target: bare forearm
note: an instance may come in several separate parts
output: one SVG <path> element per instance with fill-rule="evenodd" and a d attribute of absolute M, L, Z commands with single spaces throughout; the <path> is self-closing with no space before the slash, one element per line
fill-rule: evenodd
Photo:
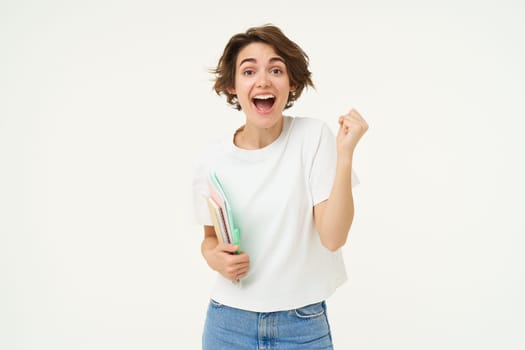
<path fill-rule="evenodd" d="M 324 208 L 318 229 L 322 243 L 330 250 L 336 250 L 345 244 L 354 216 L 354 205 L 353 201 L 351 176 L 352 160 L 347 158 L 343 160 L 338 158 L 335 178 L 331 192 Z"/>
<path fill-rule="evenodd" d="M 202 255 L 206 258 L 207 253 L 208 253 L 217 247 L 218 243 L 218 239 L 216 237 L 212 236 L 206 236 L 203 240 L 201 244 L 201 251 Z"/>

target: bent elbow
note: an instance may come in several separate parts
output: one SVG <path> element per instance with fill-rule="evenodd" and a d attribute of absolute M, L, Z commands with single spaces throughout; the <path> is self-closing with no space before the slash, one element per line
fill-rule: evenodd
<path fill-rule="evenodd" d="M 332 252 L 334 252 L 341 248 L 346 242 L 346 238 L 342 240 L 333 240 L 335 239 L 327 240 L 322 240 L 321 242 L 323 246 L 327 249 Z"/>

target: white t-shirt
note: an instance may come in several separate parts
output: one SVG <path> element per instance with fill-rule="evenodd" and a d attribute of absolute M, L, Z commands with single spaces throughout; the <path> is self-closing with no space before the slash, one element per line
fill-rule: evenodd
<path fill-rule="evenodd" d="M 229 200 L 241 234 L 240 249 L 250 256 L 250 267 L 248 273 L 237 285 L 219 275 L 210 297 L 216 301 L 232 307 L 259 312 L 269 312 L 296 308 L 324 300 L 332 294 L 347 278 L 341 251 L 331 252 L 322 245 L 313 219 L 313 206 L 328 198 L 332 187 L 336 165 L 336 147 L 333 133 L 324 122 L 312 118 L 284 117 L 283 129 L 279 137 L 268 146 L 255 150 L 241 149 L 234 145 L 232 136 L 209 146 L 195 163 L 193 188 L 196 220 L 201 225 L 213 225 L 206 199 L 209 195 L 207 182 L 209 171 L 215 172 L 219 179 Z M 352 170 L 352 185 L 357 185 L 357 179 Z"/>

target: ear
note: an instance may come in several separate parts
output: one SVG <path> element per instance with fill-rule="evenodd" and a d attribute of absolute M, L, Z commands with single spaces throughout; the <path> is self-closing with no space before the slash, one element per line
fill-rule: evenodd
<path fill-rule="evenodd" d="M 295 92 L 296 90 L 296 86 L 291 85 L 290 88 L 290 92 Z"/>
<path fill-rule="evenodd" d="M 236 89 L 234 88 L 229 88 L 227 89 L 228 93 L 229 93 L 233 95 L 237 94 L 236 93 Z"/>

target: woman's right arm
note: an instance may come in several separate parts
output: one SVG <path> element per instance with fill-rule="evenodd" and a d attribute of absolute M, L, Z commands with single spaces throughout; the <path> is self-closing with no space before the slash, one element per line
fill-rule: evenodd
<path fill-rule="evenodd" d="M 243 277 L 247 274 L 249 267 L 249 256 L 245 253 L 235 254 L 239 247 L 236 245 L 231 244 L 219 243 L 213 226 L 204 226 L 204 238 L 201 245 L 201 252 L 207 263 L 212 269 L 218 272 L 230 281 L 234 281 Z"/>

